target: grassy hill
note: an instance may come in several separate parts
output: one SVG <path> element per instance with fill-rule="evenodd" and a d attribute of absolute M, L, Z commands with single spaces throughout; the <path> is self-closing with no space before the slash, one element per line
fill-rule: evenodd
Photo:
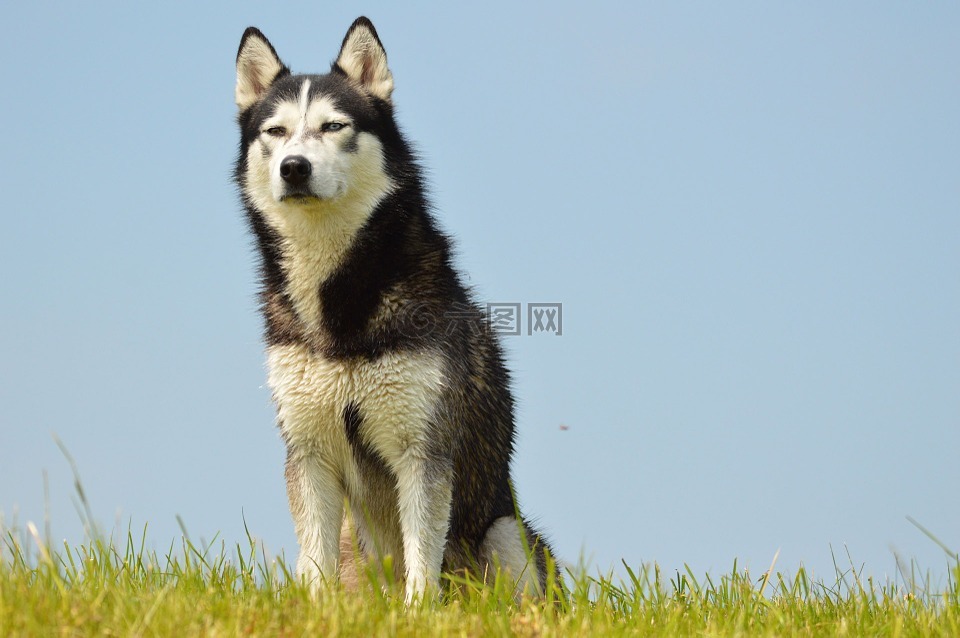
<path fill-rule="evenodd" d="M 954 570 L 944 591 L 863 581 L 853 569 L 838 572 L 834 583 L 813 582 L 804 572 L 789 576 L 773 572 L 751 575 L 735 567 L 723 577 L 696 577 L 691 573 L 662 574 L 656 566 L 626 567 L 625 583 L 608 576 L 580 574 L 569 578 L 568 592 L 559 602 L 513 601 L 511 584 L 500 580 L 488 587 L 462 580 L 437 599 L 407 608 L 399 588 L 372 586 L 361 592 L 348 592 L 333 584 L 315 597 L 291 576 L 291 570 L 282 559 L 270 560 L 252 539 L 246 547 L 196 547 L 186 539 L 172 545 L 164 556 L 144 549 L 147 538 L 94 539 L 77 546 L 49 547 L 31 524 L 26 529 L 5 531 L 0 546 L 0 636 L 495 636 L 623 636 L 960 636 L 960 566 Z"/>

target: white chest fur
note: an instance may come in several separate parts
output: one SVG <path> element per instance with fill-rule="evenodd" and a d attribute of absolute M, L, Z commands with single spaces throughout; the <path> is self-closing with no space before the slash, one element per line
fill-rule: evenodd
<path fill-rule="evenodd" d="M 376 450 L 391 467 L 399 463 L 406 452 L 424 442 L 444 384 L 444 361 L 440 355 L 430 351 L 415 353 L 407 352 L 389 353 L 376 359 L 330 360 L 298 344 L 272 345 L 268 350 L 268 382 L 277 404 L 280 427 L 289 445 L 311 450 L 342 467 L 347 464 L 350 452 L 345 435 L 344 410 L 352 403 L 359 408 L 363 420 L 362 433 L 365 442 Z"/>

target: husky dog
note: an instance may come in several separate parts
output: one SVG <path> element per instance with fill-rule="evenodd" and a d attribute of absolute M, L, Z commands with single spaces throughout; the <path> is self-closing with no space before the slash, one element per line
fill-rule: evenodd
<path fill-rule="evenodd" d="M 362 16 L 351 25 L 329 74 L 292 75 L 261 31 L 251 26 L 243 35 L 238 52 L 236 94 L 241 140 L 235 176 L 260 255 L 262 307 L 266 325 L 268 380 L 278 411 L 278 424 L 287 449 L 286 476 L 289 503 L 300 548 L 296 573 L 315 586 L 341 573 L 341 535 L 350 533 L 344 518 L 352 523 L 359 552 L 370 559 L 392 554 L 409 602 L 438 587 L 441 571 L 478 570 L 481 578 L 499 567 L 517 581 L 518 591 L 540 592 L 546 583 L 548 546 L 542 536 L 517 514 L 509 473 L 515 434 L 512 396 L 500 346 L 451 264 L 451 247 L 429 212 L 419 165 L 394 119 L 391 96 L 394 83 L 383 46 L 372 23 Z"/>

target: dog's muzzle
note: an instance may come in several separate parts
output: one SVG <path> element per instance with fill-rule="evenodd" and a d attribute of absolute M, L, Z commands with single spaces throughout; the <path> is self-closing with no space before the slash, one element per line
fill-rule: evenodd
<path fill-rule="evenodd" d="M 310 177 L 312 170 L 311 164 L 309 160 L 303 156 L 299 155 L 292 155 L 283 159 L 280 165 L 280 175 L 285 182 L 296 189 L 302 189 L 307 183 Z"/>
<path fill-rule="evenodd" d="M 320 197 L 312 191 L 310 181 L 312 170 L 311 162 L 305 157 L 301 155 L 290 155 L 283 159 L 279 168 L 280 175 L 285 184 L 283 193 L 279 200 L 283 201 L 289 199 L 300 200 Z"/>

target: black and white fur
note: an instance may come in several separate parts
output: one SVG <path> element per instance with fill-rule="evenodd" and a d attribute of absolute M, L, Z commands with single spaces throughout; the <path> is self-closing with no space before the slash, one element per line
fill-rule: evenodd
<path fill-rule="evenodd" d="M 287 450 L 286 473 L 289 502 L 300 547 L 296 573 L 315 585 L 338 574 L 345 514 L 355 527 L 360 549 L 369 557 L 393 554 L 409 602 L 438 586 L 441 570 L 479 569 L 482 578 L 498 565 L 517 580 L 518 590 L 541 591 L 546 579 L 546 542 L 526 521 L 517 519 L 509 472 L 515 434 L 512 397 L 500 347 L 451 265 L 451 247 L 428 211 L 420 168 L 393 117 L 393 78 L 380 40 L 371 22 L 362 16 L 351 25 L 329 74 L 292 75 L 263 34 L 252 26 L 244 34 L 238 51 L 236 97 L 242 139 L 235 174 L 260 255 L 269 380 L 278 411 L 278 422 Z"/>

